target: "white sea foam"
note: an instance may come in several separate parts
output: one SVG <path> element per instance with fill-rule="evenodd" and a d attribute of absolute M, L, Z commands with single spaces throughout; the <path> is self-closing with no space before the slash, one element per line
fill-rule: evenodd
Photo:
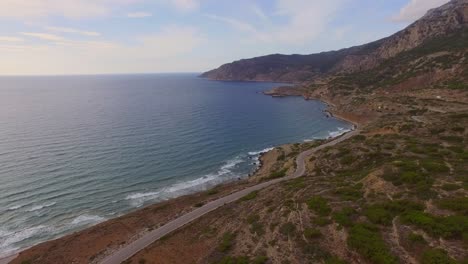
<path fill-rule="evenodd" d="M 17 206 L 12 206 L 6 209 L 9 211 L 13 211 L 21 208 L 25 206 L 23 205 L 15 205 Z"/>
<path fill-rule="evenodd" d="M 165 187 L 160 190 L 156 191 L 141 193 L 135 193 L 127 196 L 124 200 L 130 200 L 131 205 L 135 207 L 141 207 L 145 202 L 158 199 L 162 200 L 176 197 L 182 195 L 188 194 L 194 191 L 204 190 L 208 187 L 213 185 L 218 184 L 228 179 L 233 178 L 236 176 L 232 170 L 239 164 L 246 161 L 239 156 L 233 159 L 228 161 L 223 165 L 220 168 L 216 173 L 206 175 L 202 177 L 187 181 L 179 182 L 169 186 Z"/>
<path fill-rule="evenodd" d="M 95 223 L 98 223 L 103 221 L 106 220 L 106 219 L 100 216 L 94 215 L 83 214 L 75 218 L 71 223 L 71 224 L 75 226 L 80 225 Z"/>
<path fill-rule="evenodd" d="M 345 128 L 339 127 L 338 130 L 329 132 L 328 134 L 328 138 L 332 138 L 337 137 L 351 131 L 351 129 L 347 128 Z"/>
<path fill-rule="evenodd" d="M 47 207 L 50 207 L 56 204 L 56 202 L 49 202 L 51 203 L 47 203 L 40 205 L 34 206 L 26 211 L 30 212 L 37 211 Z"/>
<path fill-rule="evenodd" d="M 35 236 L 46 233 L 49 233 L 53 231 L 53 228 L 43 225 L 33 227 L 24 229 L 20 231 L 14 232 L 6 230 L 0 230 L 0 251 L 4 254 L 13 252 L 18 249 L 14 245 L 14 244 Z"/>
<path fill-rule="evenodd" d="M 274 149 L 272 146 L 271 148 L 267 148 L 259 151 L 251 152 L 247 153 L 251 156 L 254 156 L 266 153 Z"/>

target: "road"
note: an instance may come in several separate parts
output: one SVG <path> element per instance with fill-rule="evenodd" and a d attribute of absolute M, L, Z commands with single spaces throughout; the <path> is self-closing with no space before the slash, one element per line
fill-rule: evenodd
<path fill-rule="evenodd" d="M 319 146 L 303 152 L 299 154 L 296 160 L 296 170 L 292 175 L 257 184 L 240 191 L 231 194 L 210 202 L 205 205 L 175 219 L 160 227 L 144 235 L 140 238 L 114 252 L 103 260 L 100 264 L 120 264 L 159 239 L 168 234 L 212 211 L 226 204 L 236 201 L 252 192 L 260 190 L 277 183 L 289 180 L 303 176 L 306 171 L 305 159 L 315 152 L 325 148 L 339 143 L 359 133 L 359 130 L 356 129 L 341 136 L 333 140 Z"/>

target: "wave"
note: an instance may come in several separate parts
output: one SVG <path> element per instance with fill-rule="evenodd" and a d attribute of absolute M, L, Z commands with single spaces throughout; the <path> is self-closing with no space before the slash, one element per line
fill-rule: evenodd
<path fill-rule="evenodd" d="M 274 147 L 270 147 L 272 148 L 268 148 L 258 151 L 253 152 L 249 152 L 247 153 L 251 156 L 254 156 L 266 153 L 274 149 Z"/>
<path fill-rule="evenodd" d="M 50 207 L 56 204 L 56 202 L 49 202 L 51 203 L 47 203 L 40 205 L 35 206 L 27 210 L 29 212 L 37 211 L 47 207 Z"/>
<path fill-rule="evenodd" d="M 229 160 L 223 165 L 219 169 L 216 173 L 206 175 L 202 177 L 191 180 L 176 183 L 163 188 L 161 190 L 141 193 L 128 194 L 125 200 L 129 200 L 133 207 L 141 207 L 145 202 L 158 199 L 163 200 L 172 198 L 191 193 L 195 191 L 201 191 L 227 180 L 239 177 L 233 171 L 237 165 L 247 161 L 238 156 L 233 159 Z"/>
<path fill-rule="evenodd" d="M 26 205 L 15 205 L 17 206 L 12 206 L 8 208 L 7 207 L 7 211 L 13 211 L 21 208 L 25 206 Z"/>
<path fill-rule="evenodd" d="M 328 132 L 328 138 L 334 138 L 342 135 L 348 132 L 352 131 L 352 129 L 348 128 L 339 127 L 338 130 L 334 131 Z"/>
<path fill-rule="evenodd" d="M 0 230 L 0 251 L 4 254 L 13 252 L 18 249 L 15 244 L 23 241 L 32 237 L 40 235 L 49 233 L 53 231 L 53 228 L 43 225 L 33 227 L 24 229 L 23 230 L 14 232 L 6 230 Z"/>
<path fill-rule="evenodd" d="M 81 215 L 72 220 L 71 225 L 75 226 L 87 224 L 96 223 L 102 222 L 106 220 L 105 218 L 97 215 L 92 215 L 85 214 Z"/>

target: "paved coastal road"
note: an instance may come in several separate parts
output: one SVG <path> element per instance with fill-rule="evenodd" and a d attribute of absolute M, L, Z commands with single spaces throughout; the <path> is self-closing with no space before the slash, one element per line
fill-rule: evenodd
<path fill-rule="evenodd" d="M 357 129 L 343 135 L 340 137 L 314 148 L 303 152 L 299 154 L 296 160 L 297 168 L 293 175 L 261 183 L 231 194 L 208 203 L 203 206 L 177 218 L 174 220 L 144 235 L 140 238 L 114 252 L 100 263 L 102 264 L 120 264 L 148 246 L 162 237 L 170 233 L 212 211 L 224 205 L 235 201 L 254 191 L 257 191 L 277 183 L 303 176 L 306 170 L 305 163 L 305 159 L 313 153 L 324 148 L 337 144 L 359 133 Z"/>

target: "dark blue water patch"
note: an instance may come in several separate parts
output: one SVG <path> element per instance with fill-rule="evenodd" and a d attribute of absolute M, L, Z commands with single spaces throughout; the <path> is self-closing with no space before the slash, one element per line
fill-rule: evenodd
<path fill-rule="evenodd" d="M 324 104 L 317 101 L 306 101 L 299 97 L 275 98 L 264 96 L 261 92 L 279 85 L 272 83 L 219 82 L 198 78 L 193 74 L 160 75 L 77 76 L 59 77 L 1 77 L 0 83 L 0 255 L 69 233 L 151 203 L 201 190 L 222 182 L 246 176 L 255 169 L 254 163 L 261 150 L 282 144 L 335 135 L 350 129 L 351 125 L 323 115 Z"/>

